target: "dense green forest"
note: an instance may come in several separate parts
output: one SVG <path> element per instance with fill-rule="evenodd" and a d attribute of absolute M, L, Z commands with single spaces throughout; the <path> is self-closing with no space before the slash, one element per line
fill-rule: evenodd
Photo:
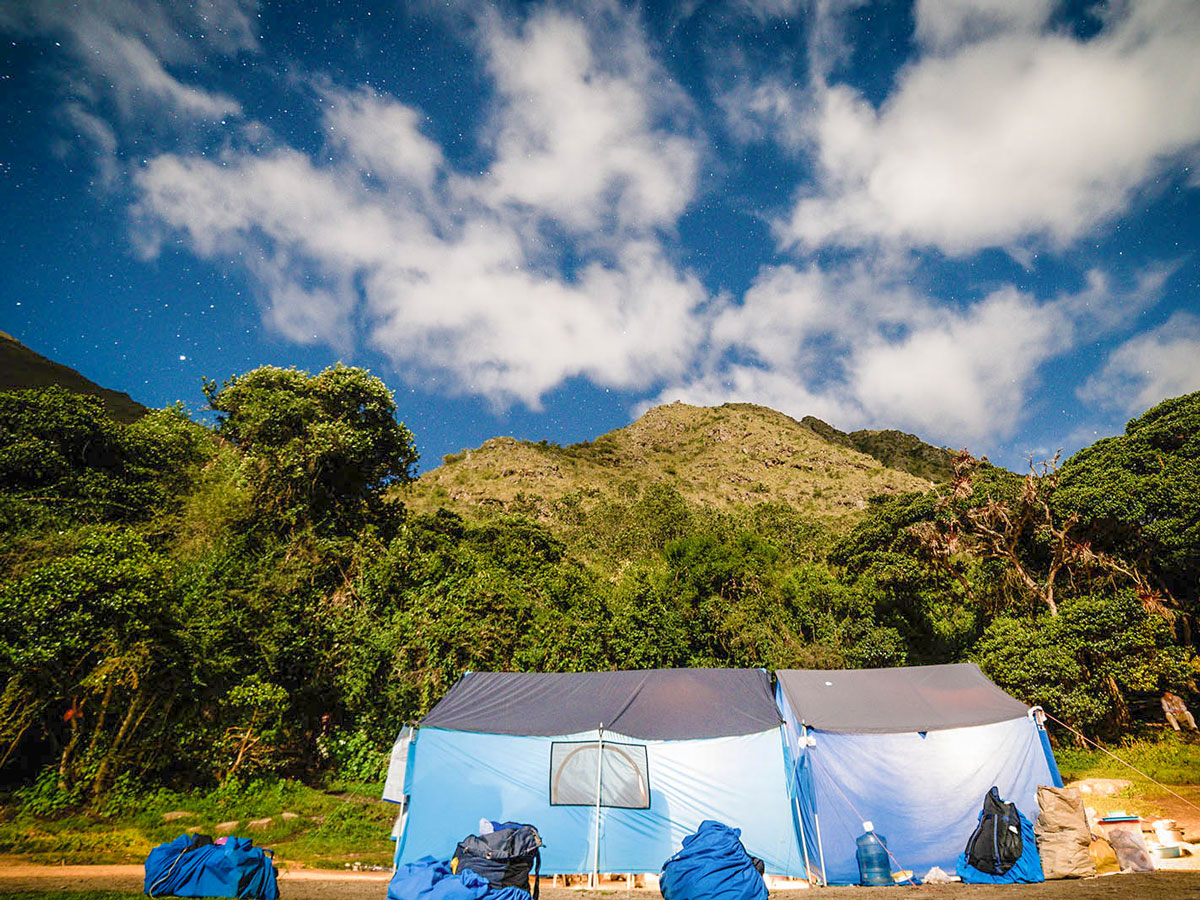
<path fill-rule="evenodd" d="M 203 389 L 216 427 L 194 422 L 179 408 L 151 412 L 125 425 L 109 418 L 99 400 L 55 387 L 0 394 L 0 781 L 40 797 L 46 809 L 85 804 L 121 785 L 203 786 L 274 773 L 310 778 L 334 770 L 372 778 L 400 723 L 421 717 L 465 669 L 581 670 L 678 666 L 850 667 L 975 660 L 1004 688 L 1092 735 L 1110 738 L 1157 719 L 1161 691 L 1196 691 L 1195 621 L 1200 607 L 1200 393 L 1166 401 L 1129 423 L 1126 432 L 1020 476 L 960 454 L 949 479 L 928 492 L 876 498 L 851 524 L 834 529 L 783 503 L 721 508 L 691 503 L 667 480 L 565 516 L 557 527 L 509 513 L 406 512 L 401 486 L 413 479 L 418 450 L 385 384 L 361 370 L 338 366 L 317 375 L 266 367 Z"/>

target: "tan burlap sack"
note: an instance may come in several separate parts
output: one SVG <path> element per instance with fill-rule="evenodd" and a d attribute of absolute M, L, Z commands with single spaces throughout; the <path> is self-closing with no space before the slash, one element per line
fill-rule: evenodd
<path fill-rule="evenodd" d="M 1082 796 L 1078 788 L 1058 788 L 1040 785 L 1037 790 L 1039 813 L 1034 828 L 1045 879 L 1095 876 L 1097 872 L 1090 852 L 1091 836 L 1087 824 Z"/>
<path fill-rule="evenodd" d="M 1090 855 L 1098 875 L 1112 874 L 1120 872 L 1121 868 L 1117 855 L 1109 842 L 1104 838 L 1096 838 L 1091 841 Z"/>

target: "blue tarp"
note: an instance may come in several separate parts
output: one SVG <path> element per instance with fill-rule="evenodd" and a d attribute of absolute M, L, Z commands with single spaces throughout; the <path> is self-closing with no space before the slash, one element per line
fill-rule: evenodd
<path fill-rule="evenodd" d="M 1011 868 L 1002 875 L 995 875 L 978 870 L 968 863 L 965 848 L 968 839 L 964 839 L 964 850 L 957 863 L 956 873 L 965 883 L 988 884 L 1039 883 L 1045 881 L 1037 846 L 1033 826 L 1028 818 L 1018 810 L 1021 825 L 1022 851 L 1021 855 Z M 982 819 L 983 811 L 981 810 L 978 817 Z"/>
<path fill-rule="evenodd" d="M 1063 781 L 1052 749 L 1047 731 L 1043 725 L 1038 725 L 1038 733 L 1043 752 L 1046 759 L 1051 777 L 1049 785 L 1058 788 L 1063 787 Z"/>
<path fill-rule="evenodd" d="M 768 892 L 765 883 L 740 840 L 741 830 L 707 819 L 701 823 L 696 833 L 684 838 L 681 850 L 663 865 L 660 888 L 665 900 L 767 900 Z"/>
<path fill-rule="evenodd" d="M 793 814 L 804 830 L 807 851 L 813 867 L 819 869 L 818 820 L 827 880 L 835 884 L 857 884 L 856 837 L 862 833 L 862 820 L 870 820 L 877 831 L 887 835 L 894 866 L 922 875 L 933 866 L 952 871 L 978 821 L 979 800 L 994 784 L 1028 818 L 1037 816 L 1037 785 L 1060 783 L 1044 748 L 1040 729 L 1030 717 L 968 727 L 920 732 L 851 734 L 808 729 L 803 732 L 781 690 L 776 697 L 788 726 Z"/>
<path fill-rule="evenodd" d="M 415 862 L 398 867 L 389 884 L 387 892 L 388 900 L 478 900 L 488 893 L 490 886 L 487 880 L 469 869 L 457 875 L 452 872 L 448 861 L 427 856 Z"/>
<path fill-rule="evenodd" d="M 145 863 L 144 893 L 151 896 L 257 898 L 261 900 L 277 900 L 279 895 L 276 880 L 276 874 L 269 851 L 254 847 L 250 839 L 229 837 L 223 845 L 211 844 L 193 846 L 194 836 L 183 834 L 174 840 L 152 849 Z"/>
<path fill-rule="evenodd" d="M 492 890 L 486 878 L 469 869 L 464 869 L 456 874 L 452 872 L 449 861 L 426 856 L 412 863 L 399 866 L 390 881 L 387 893 L 388 900 L 479 900 L 485 896 L 490 900 L 530 900 L 529 893 L 515 887 L 505 887 Z"/>
<path fill-rule="evenodd" d="M 654 872 L 706 818 L 741 825 L 745 844 L 764 861 L 768 873 L 803 877 L 805 872 L 790 811 L 783 745 L 779 728 L 753 734 L 691 740 L 641 740 L 605 731 L 603 740 L 646 747 L 650 807 L 645 809 L 603 807 L 600 812 L 599 872 Z M 597 731 L 554 737 L 472 733 L 423 726 L 417 734 L 408 773 L 411 795 L 396 860 L 401 864 L 450 852 L 465 835 L 476 832 L 481 817 L 535 823 L 547 842 L 542 851 L 542 873 L 583 873 L 593 869 L 595 805 L 550 805 L 552 743 L 559 741 L 597 741 Z"/>

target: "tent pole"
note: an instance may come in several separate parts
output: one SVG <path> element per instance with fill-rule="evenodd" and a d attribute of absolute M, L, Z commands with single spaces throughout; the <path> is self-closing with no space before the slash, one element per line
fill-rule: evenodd
<path fill-rule="evenodd" d="M 806 880 L 811 883 L 814 877 L 807 849 L 804 828 L 802 807 L 798 796 L 795 801 L 795 807 L 800 833 L 802 849 L 802 853 L 805 866 Z"/>
<path fill-rule="evenodd" d="M 596 789 L 594 839 L 593 867 L 590 887 L 598 890 L 599 884 L 600 820 L 601 810 L 602 763 L 603 749 L 603 736 L 604 728 L 602 722 L 598 730 Z"/>
<path fill-rule="evenodd" d="M 817 839 L 818 851 L 821 869 L 822 884 L 823 888 L 828 886 L 821 834 L 819 823 L 819 816 L 815 809 L 813 815 L 815 826 Z"/>
<path fill-rule="evenodd" d="M 810 870 L 810 864 L 806 841 L 805 830 L 802 807 L 800 799 L 800 780 L 798 774 L 799 763 L 797 759 L 793 764 L 793 771 L 796 809 L 806 873 L 806 879 L 812 882 L 812 874 Z M 807 748 L 807 728 L 801 725 L 801 740 L 800 747 Z M 800 752 L 806 752 L 805 748 Z"/>

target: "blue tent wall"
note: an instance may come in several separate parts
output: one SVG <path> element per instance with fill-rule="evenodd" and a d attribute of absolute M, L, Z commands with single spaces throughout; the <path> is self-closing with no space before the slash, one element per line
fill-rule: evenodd
<path fill-rule="evenodd" d="M 1039 725 L 1038 730 L 1038 734 L 1052 779 L 1051 785 L 1055 787 L 1063 787 L 1063 782 L 1061 776 L 1051 745 L 1049 737 L 1044 725 Z"/>
<path fill-rule="evenodd" d="M 820 853 L 816 825 L 815 789 L 813 785 L 811 759 L 807 751 L 806 733 L 803 728 L 793 725 L 796 719 L 780 686 L 776 686 L 776 702 L 784 721 L 783 729 L 785 748 L 785 757 L 790 770 L 788 780 L 791 819 L 803 852 L 807 869 L 817 877 L 824 877 L 820 868 Z"/>
<path fill-rule="evenodd" d="M 644 810 L 602 808 L 599 869 L 603 872 L 656 872 L 703 819 L 714 819 L 742 829 L 742 842 L 751 853 L 763 859 L 768 873 L 804 876 L 804 867 L 791 817 L 783 742 L 779 728 L 747 735 L 689 740 L 640 740 L 605 731 L 604 740 L 647 746 L 651 808 Z M 399 863 L 412 862 L 425 855 L 448 859 L 460 839 L 477 830 L 480 818 L 533 823 L 543 836 L 542 871 L 549 874 L 590 872 L 593 862 L 594 807 L 549 805 L 550 754 L 553 741 L 596 741 L 596 731 L 553 737 L 533 737 L 475 733 L 423 727 L 418 732 L 409 772 L 411 791 L 407 821 L 397 849 Z"/>
<path fill-rule="evenodd" d="M 951 872 L 977 822 L 979 806 L 993 784 L 1031 820 L 1037 816 L 1036 786 L 1062 782 L 1050 768 L 1039 728 L 1029 716 L 998 723 L 920 733 L 851 734 L 808 730 L 815 744 L 808 747 L 781 690 L 776 699 L 787 723 L 789 754 L 796 762 L 792 779 L 794 816 L 801 820 L 814 869 L 818 869 L 814 813 L 818 814 L 827 878 L 830 883 L 855 883 L 858 879 L 855 838 L 862 833 L 862 819 L 870 819 L 902 867 L 922 874 L 935 864 Z"/>

